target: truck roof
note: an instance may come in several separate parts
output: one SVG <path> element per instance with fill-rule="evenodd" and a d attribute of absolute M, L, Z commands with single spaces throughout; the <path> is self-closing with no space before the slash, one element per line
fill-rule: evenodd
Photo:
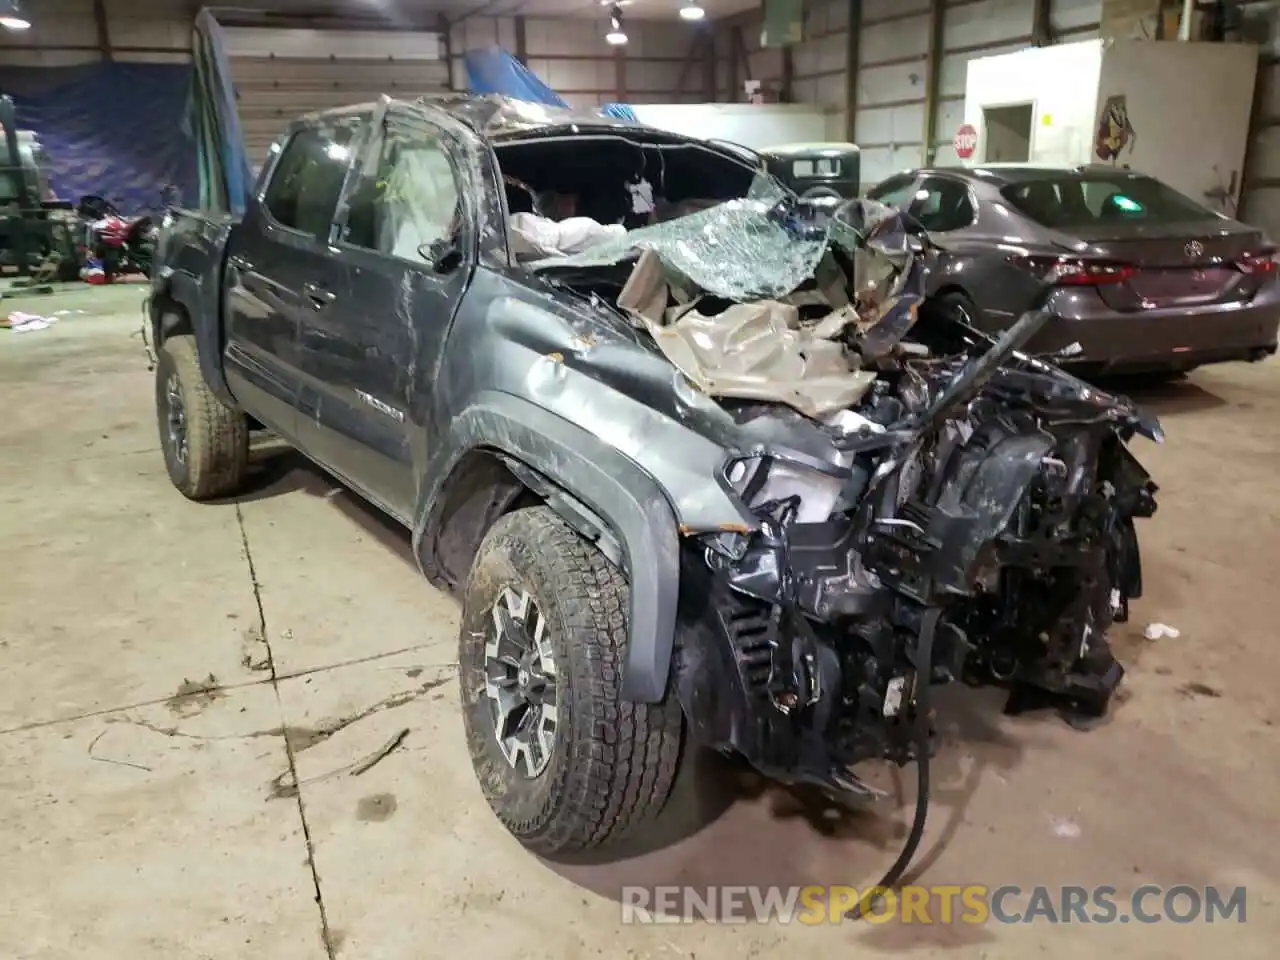
<path fill-rule="evenodd" d="M 655 129 L 607 114 L 599 109 L 593 110 L 551 106 L 493 94 L 480 95 L 456 93 L 430 95 L 411 101 L 387 97 L 387 101 L 407 106 L 422 104 L 444 111 L 483 137 L 496 140 L 534 135 L 544 132 L 572 127 L 595 129 L 643 129 L 651 132 Z M 339 116 L 372 108 L 374 104 L 364 103 L 309 114 L 301 119 L 305 120 Z M 672 140 L 690 139 L 670 134 Z"/>

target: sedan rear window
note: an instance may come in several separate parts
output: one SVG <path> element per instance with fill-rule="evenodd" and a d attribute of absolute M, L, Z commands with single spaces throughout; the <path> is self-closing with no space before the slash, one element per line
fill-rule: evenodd
<path fill-rule="evenodd" d="M 1054 176 L 1013 184 L 1002 188 L 1001 193 L 1011 205 L 1040 224 L 1053 228 L 1079 228 L 1125 222 L 1176 223 L 1214 218 L 1215 214 L 1153 178 L 1141 176 L 1089 175 Z"/>

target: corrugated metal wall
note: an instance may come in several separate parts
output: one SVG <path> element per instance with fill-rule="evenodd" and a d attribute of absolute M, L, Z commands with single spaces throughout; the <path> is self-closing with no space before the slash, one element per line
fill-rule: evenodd
<path fill-rule="evenodd" d="M 102 40 L 93 11 L 93 0 L 39 0 L 28 5 L 28 14 L 33 20 L 33 29 L 22 33 L 4 32 L 0 37 L 0 64 L 29 67 L 71 66 L 102 59 Z M 114 59 L 126 62 L 183 62 L 189 60 L 191 17 L 183 3 L 172 0 L 129 0 L 125 3 L 105 4 L 106 39 Z"/>
<path fill-rule="evenodd" d="M 708 30 L 682 23 L 630 20 L 625 24 L 629 42 L 623 48 L 612 48 L 604 42 L 601 23 L 586 19 L 568 20 L 527 17 L 473 17 L 465 18 L 450 29 L 450 46 L 453 57 L 453 75 L 459 88 L 466 85 L 462 54 L 496 44 L 523 61 L 538 77 L 572 105 L 586 107 L 610 102 L 655 103 L 706 101 L 703 67 L 697 58 L 697 45 Z"/>
<path fill-rule="evenodd" d="M 962 119 L 966 66 L 970 59 L 1017 50 L 1033 43 L 1035 4 L 1027 0 L 815 0 L 807 5 L 804 40 L 789 51 L 759 48 L 760 18 L 755 13 L 729 19 L 718 26 L 717 49 L 720 98 L 743 101 L 742 80 L 757 79 L 776 92 L 789 86 L 793 100 L 827 105 L 836 109 L 829 135 L 834 139 L 846 136 L 847 61 L 850 44 L 847 25 L 850 9 L 861 8 L 853 134 L 863 150 L 862 179 L 867 186 L 901 169 L 929 162 L 956 163 L 951 140 Z M 1280 18 L 1275 0 L 1242 0 L 1245 38 L 1264 45 L 1244 185 L 1241 217 L 1263 226 L 1280 241 Z M 1050 0 L 1048 34 L 1055 43 L 1097 38 L 1105 10 L 1115 18 L 1119 5 L 1132 17 L 1157 4 L 1114 3 L 1102 0 Z M 927 103 L 928 80 L 936 61 L 938 82 L 935 102 Z M 930 57 L 932 44 L 937 44 L 939 56 Z"/>
<path fill-rule="evenodd" d="M 759 48 L 760 20 L 757 12 L 730 18 L 715 25 L 714 60 L 705 55 L 706 29 L 682 23 L 629 21 L 630 43 L 620 52 L 605 46 L 597 21 L 475 16 L 453 26 L 449 36 L 454 84 L 465 85 L 461 53 L 494 42 L 525 58 L 531 68 L 572 103 L 742 101 L 744 79 L 759 79 L 774 91 L 789 90 L 792 99 L 834 107 L 829 136 L 844 137 L 848 90 L 849 10 L 860 8 L 854 120 L 855 137 L 864 149 L 863 180 L 868 184 L 904 167 L 929 161 L 954 162 L 950 141 L 960 121 L 966 63 L 972 58 L 1021 48 L 1033 40 L 1035 2 L 1027 0 L 811 0 L 806 6 L 804 41 L 787 51 Z M 401 62 L 279 61 L 265 59 L 237 64 L 236 77 L 247 100 L 245 119 L 254 151 L 260 151 L 285 116 L 307 109 L 365 99 L 382 90 L 422 91 L 443 87 L 449 72 L 445 65 Z M 1250 38 L 1265 44 L 1241 209 L 1244 217 L 1264 225 L 1280 240 L 1280 30 L 1274 0 L 1243 0 Z M 93 15 L 93 0 L 40 0 L 32 6 L 38 25 L 27 34 L 0 34 L 0 66 L 62 66 L 99 60 L 103 40 Z M 182 0 L 107 2 L 107 42 L 116 60 L 170 62 L 187 59 L 192 8 Z M 1050 0 L 1051 38 L 1066 41 L 1097 37 L 1105 0 Z M 937 97 L 926 104 L 929 75 L 937 69 Z"/>
<path fill-rule="evenodd" d="M 734 91 L 730 99 L 742 100 L 742 80 L 755 79 L 780 92 L 789 86 L 792 99 L 835 107 L 831 137 L 844 139 L 848 95 L 849 11 L 861 7 L 860 30 L 856 43 L 859 66 L 856 74 L 854 132 L 863 153 L 862 179 L 869 184 L 903 168 L 930 162 L 956 162 L 950 141 L 961 122 L 966 66 L 970 59 L 1019 49 L 1032 43 L 1034 7 L 1028 0 L 867 0 L 814 0 L 806 10 L 804 40 L 787 54 L 778 49 L 759 49 L 759 15 L 744 16 L 722 26 L 718 43 L 722 89 Z M 1097 36 L 1102 0 L 1052 0 L 1049 10 L 1053 38 L 1060 42 Z M 935 68 L 938 78 L 936 99 L 928 103 L 928 80 Z"/>
<path fill-rule="evenodd" d="M 225 31 L 233 82 L 237 93 L 239 114 L 250 163 L 262 163 L 269 147 L 289 120 L 301 114 L 375 100 L 383 94 L 411 99 L 448 90 L 449 70 L 444 48 L 437 34 L 386 32 L 328 32 L 326 37 L 354 42 L 341 44 L 345 49 L 326 57 L 318 48 L 315 56 L 300 56 L 289 32 L 271 29 L 230 28 Z"/>
<path fill-rule="evenodd" d="M 1265 228 L 1272 239 L 1280 243 L 1280 21 L 1270 4 L 1247 8 L 1246 36 L 1262 45 L 1261 60 L 1256 91 L 1251 136 L 1246 162 L 1241 208 L 1242 217 Z"/>

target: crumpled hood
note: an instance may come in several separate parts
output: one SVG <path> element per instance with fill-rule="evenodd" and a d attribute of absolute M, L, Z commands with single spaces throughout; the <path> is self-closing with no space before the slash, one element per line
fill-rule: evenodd
<path fill-rule="evenodd" d="M 925 293 L 926 270 L 922 244 L 911 236 L 898 212 L 872 201 L 850 201 L 823 223 L 770 180 L 761 178 L 747 197 L 607 240 L 573 256 L 544 259 L 529 265 L 539 271 L 601 267 L 636 259 L 634 271 L 616 303 L 638 327 L 646 330 L 670 361 L 697 389 L 713 397 L 780 402 L 816 420 L 834 415 L 856 403 L 876 379 L 874 374 L 861 368 L 863 360 L 882 356 L 893 348 L 914 324 Z M 856 353 L 846 346 L 851 327 L 860 340 Z"/>

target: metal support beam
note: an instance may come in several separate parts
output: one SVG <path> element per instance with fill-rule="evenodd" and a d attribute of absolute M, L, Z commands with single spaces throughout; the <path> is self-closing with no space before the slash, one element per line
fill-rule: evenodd
<path fill-rule="evenodd" d="M 742 86 L 742 78 L 740 72 L 743 62 L 740 58 L 740 51 L 743 44 L 740 26 L 735 26 L 729 29 L 728 38 L 728 63 L 729 67 L 728 80 L 728 92 L 727 101 L 732 103 L 741 102 Z"/>
<path fill-rule="evenodd" d="M 684 94 L 689 76 L 702 48 L 703 34 L 694 32 L 689 49 L 682 62 L 680 72 L 676 83 L 674 92 Z"/>
<path fill-rule="evenodd" d="M 1055 42 L 1052 23 L 1052 0 L 1034 0 L 1032 31 L 1032 45 L 1038 47 L 1051 45 Z"/>
<path fill-rule="evenodd" d="M 615 69 L 615 102 L 622 103 L 627 102 L 627 60 L 624 47 L 617 47 L 614 55 Z"/>
<path fill-rule="evenodd" d="M 105 8 L 105 0 L 93 0 L 93 12 L 97 34 L 98 46 L 103 60 L 108 61 L 114 60 Z"/>
<path fill-rule="evenodd" d="M 784 103 L 794 103 L 794 64 L 793 51 L 791 45 L 784 45 L 781 49 L 782 67 L 780 101 Z"/>
<path fill-rule="evenodd" d="M 445 59 L 447 70 L 447 89 L 454 91 L 458 90 L 454 77 L 455 66 L 454 62 L 451 35 L 451 21 L 442 13 L 438 18 L 436 28 L 440 35 L 443 55 Z"/>
<path fill-rule="evenodd" d="M 702 56 L 703 78 L 703 95 L 707 102 L 719 102 L 719 82 L 716 35 L 713 29 L 707 29 L 703 35 Z"/>
<path fill-rule="evenodd" d="M 526 18 L 522 15 L 517 15 L 514 19 L 515 45 L 515 57 L 524 66 L 528 66 Z"/>
<path fill-rule="evenodd" d="M 751 72 L 750 58 L 746 46 L 743 33 L 743 28 L 735 27 L 733 33 L 734 57 L 740 60 L 743 72 L 743 80 L 749 80 L 753 79 Z"/>
<path fill-rule="evenodd" d="M 944 32 L 945 0 L 931 0 L 930 11 L 926 85 L 925 89 L 922 154 L 922 163 L 928 165 L 932 163 L 935 150 L 939 104 L 939 94 L 941 67 L 944 50 Z"/>
<path fill-rule="evenodd" d="M 846 119 L 845 124 L 845 135 L 848 142 L 856 143 L 856 118 L 858 99 L 858 82 L 860 71 L 860 41 L 862 18 L 862 0 L 848 0 L 848 21 L 846 33 L 845 59 L 846 63 L 845 76 L 846 83 L 845 96 Z"/>

